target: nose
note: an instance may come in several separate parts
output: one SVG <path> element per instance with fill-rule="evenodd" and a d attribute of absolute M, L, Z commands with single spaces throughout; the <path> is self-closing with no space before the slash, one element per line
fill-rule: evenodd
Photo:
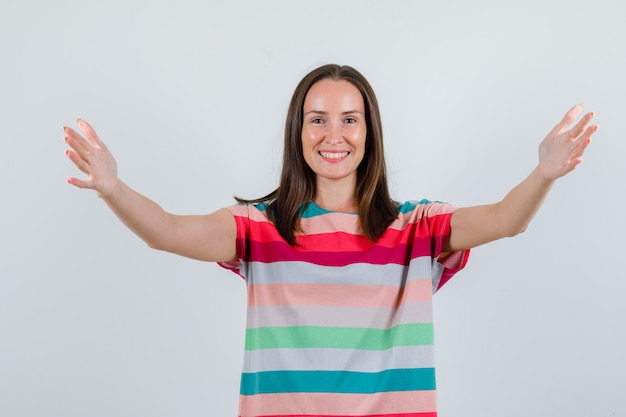
<path fill-rule="evenodd" d="M 343 142 L 341 128 L 341 124 L 336 122 L 330 122 L 328 126 L 326 138 L 327 143 L 332 144 L 337 144 Z"/>

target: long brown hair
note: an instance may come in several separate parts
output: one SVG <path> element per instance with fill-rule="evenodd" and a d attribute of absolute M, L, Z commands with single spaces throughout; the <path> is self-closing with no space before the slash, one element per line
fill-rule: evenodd
<path fill-rule="evenodd" d="M 266 196 L 253 200 L 234 197 L 240 203 L 268 203 L 267 213 L 282 237 L 291 245 L 297 245 L 295 235 L 299 228 L 300 215 L 304 207 L 314 199 L 316 191 L 316 176 L 304 159 L 301 136 L 303 123 L 303 110 L 305 98 L 309 90 L 315 83 L 324 79 L 348 81 L 360 91 L 364 100 L 367 131 L 364 157 L 357 170 L 356 194 L 359 206 L 358 211 L 361 229 L 369 240 L 376 241 L 398 215 L 398 208 L 389 195 L 384 154 L 382 124 L 377 100 L 373 90 L 363 75 L 352 67 L 329 64 L 313 70 L 302 79 L 294 91 L 289 107 L 285 125 L 284 140 L 283 166 L 279 185 L 277 189 Z"/>

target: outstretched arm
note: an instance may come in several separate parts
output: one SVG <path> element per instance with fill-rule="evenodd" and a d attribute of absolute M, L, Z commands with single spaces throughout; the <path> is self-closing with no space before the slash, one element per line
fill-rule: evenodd
<path fill-rule="evenodd" d="M 524 231 L 540 207 L 556 179 L 572 171 L 582 160 L 582 155 L 591 141 L 591 136 L 598 130 L 598 125 L 588 125 L 595 113 L 586 113 L 577 124 L 567 130 L 582 111 L 582 105 L 576 105 L 567 112 L 562 120 L 552 130 L 541 143 L 539 147 L 539 164 L 526 179 L 514 188 L 498 203 L 480 206 L 460 208 L 456 210 L 451 219 L 451 233 L 447 247 L 448 251 L 471 248 L 500 238 L 513 236 Z"/>
<path fill-rule="evenodd" d="M 118 178 L 116 161 L 111 153 L 100 139 L 93 128 L 85 121 L 80 119 L 76 122 L 82 134 L 64 125 L 65 141 L 72 148 L 65 153 L 79 170 L 87 175 L 87 179 L 69 178 L 67 182 L 77 187 L 95 190 L 122 222 L 147 243 L 150 247 L 205 261 L 230 261 L 236 259 L 236 227 L 233 215 L 225 208 L 208 215 L 186 216 L 175 215 L 167 212 L 154 202 L 133 190 Z"/>

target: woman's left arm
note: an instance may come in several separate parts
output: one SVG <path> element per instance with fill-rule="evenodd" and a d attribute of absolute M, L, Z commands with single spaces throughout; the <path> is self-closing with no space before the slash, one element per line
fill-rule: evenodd
<path fill-rule="evenodd" d="M 460 208 L 455 211 L 451 219 L 451 233 L 445 251 L 451 251 L 472 248 L 485 243 L 505 237 L 513 236 L 524 231 L 540 207 L 556 179 L 569 173 L 581 162 L 584 151 L 591 142 L 591 136 L 598 130 L 598 125 L 588 125 L 594 115 L 593 111 L 585 114 L 576 125 L 568 129 L 583 109 L 581 104 L 572 107 L 539 145 L 539 164 L 527 178 L 509 192 L 500 202 L 487 205 Z"/>

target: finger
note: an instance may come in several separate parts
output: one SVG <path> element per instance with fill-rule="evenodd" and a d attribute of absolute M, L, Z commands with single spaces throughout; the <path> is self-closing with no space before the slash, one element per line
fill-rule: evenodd
<path fill-rule="evenodd" d="M 79 188 L 93 188 L 88 181 L 81 180 L 77 178 L 71 177 L 73 178 L 69 178 L 65 181 L 70 184 Z"/>
<path fill-rule="evenodd" d="M 82 119 L 78 118 L 76 121 L 77 125 L 90 143 L 92 145 L 104 149 L 106 148 L 96 133 L 95 130 L 89 123 Z"/>
<path fill-rule="evenodd" d="M 569 137 L 573 140 L 577 140 L 581 137 L 583 132 L 595 114 L 594 112 L 590 112 L 585 114 L 577 124 L 567 132 Z"/>
<path fill-rule="evenodd" d="M 66 152 L 66 156 L 72 161 L 79 170 L 88 175 L 92 174 L 91 173 L 91 167 L 87 161 L 81 157 L 75 152 L 68 150 Z"/>
<path fill-rule="evenodd" d="M 595 124 L 588 127 L 583 135 L 584 138 L 585 136 L 591 138 L 595 132 L 599 129 L 599 125 L 597 124 Z"/>
<path fill-rule="evenodd" d="M 586 137 L 588 138 L 576 140 L 576 146 L 572 148 L 571 152 L 570 153 L 570 159 L 578 158 L 582 156 L 584 153 L 586 149 L 591 142 L 591 137 Z"/>
<path fill-rule="evenodd" d="M 79 154 L 86 159 L 90 151 L 91 145 L 77 132 L 73 129 L 63 125 L 63 129 L 66 134 L 64 139 L 67 144 Z"/>
<path fill-rule="evenodd" d="M 578 116 L 582 110 L 583 106 L 582 104 L 577 104 L 568 110 L 561 121 L 553 128 L 551 133 L 560 133 L 570 125 Z"/>
<path fill-rule="evenodd" d="M 583 159 L 579 157 L 571 159 L 566 170 L 566 174 L 572 171 L 579 165 L 583 162 Z"/>
<path fill-rule="evenodd" d="M 571 153 L 572 157 L 578 157 L 582 156 L 584 152 L 589 145 L 592 141 L 591 137 L 597 130 L 599 126 L 597 125 L 593 125 L 588 127 L 585 131 L 576 141 L 576 146 L 573 147 Z"/>

